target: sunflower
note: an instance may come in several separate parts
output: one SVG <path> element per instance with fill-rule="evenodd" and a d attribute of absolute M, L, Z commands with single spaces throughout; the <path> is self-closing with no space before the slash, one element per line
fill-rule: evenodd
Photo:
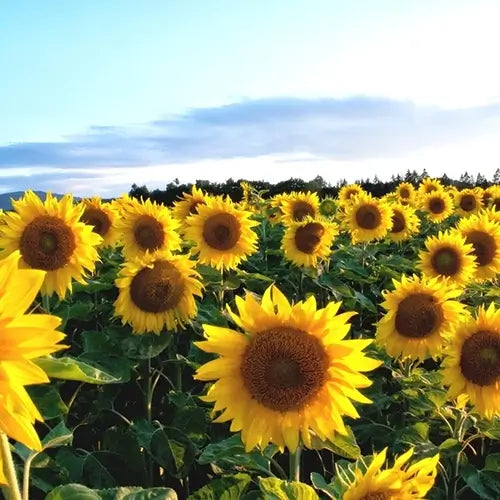
<path fill-rule="evenodd" d="M 492 302 L 487 310 L 482 306 L 478 308 L 476 317 L 470 317 L 461 323 L 446 351 L 447 355 L 443 363 L 443 383 L 449 387 L 448 394 L 449 398 L 453 399 L 460 395 L 466 395 L 478 413 L 487 418 L 492 418 L 500 415 L 500 309 L 496 309 Z"/>
<path fill-rule="evenodd" d="M 185 220 L 189 215 L 197 213 L 197 206 L 200 204 L 204 204 L 207 196 L 202 190 L 193 185 L 190 193 L 183 193 L 182 198 L 174 203 L 172 211 L 174 217 L 181 222 L 181 231 L 185 231 L 186 225 Z"/>
<path fill-rule="evenodd" d="M 203 285 L 199 280 L 200 276 L 194 269 L 195 262 L 185 255 L 172 256 L 168 253 L 147 254 L 146 256 L 124 263 L 115 282 L 120 294 L 114 304 L 116 316 L 121 316 L 122 324 L 129 323 L 132 327 L 134 332 L 140 334 L 148 332 L 159 334 L 164 327 L 173 332 L 184 326 L 197 312 L 197 307 L 194 296 L 201 296 Z"/>
<path fill-rule="evenodd" d="M 401 182 L 396 188 L 395 193 L 399 202 L 406 202 L 406 204 L 412 205 L 416 198 L 416 191 L 414 187 L 411 183 L 405 182 Z"/>
<path fill-rule="evenodd" d="M 439 459 L 439 455 L 422 459 L 411 465 L 407 464 L 414 452 L 413 447 L 396 459 L 393 467 L 381 470 L 386 460 L 387 447 L 379 453 L 374 455 L 372 461 L 364 473 L 357 466 L 354 472 L 354 480 L 344 494 L 341 500 L 423 500 L 434 484 L 437 473 L 437 467 Z"/>
<path fill-rule="evenodd" d="M 441 280 L 460 287 L 467 285 L 473 279 L 477 266 L 473 252 L 473 248 L 472 244 L 468 244 L 465 239 L 457 230 L 449 231 L 444 233 L 440 231 L 437 236 L 429 236 L 425 241 L 426 250 L 421 250 L 419 254 L 419 261 L 416 267 L 421 270 L 424 276 L 433 278 L 437 276 Z"/>
<path fill-rule="evenodd" d="M 288 195 L 284 193 L 280 193 L 275 195 L 268 200 L 266 204 L 266 215 L 268 219 L 272 224 L 276 224 L 280 222 L 283 216 L 282 207 L 283 202 L 287 197 Z"/>
<path fill-rule="evenodd" d="M 342 187 L 339 191 L 338 196 L 339 204 L 343 206 L 349 205 L 357 196 L 363 195 L 367 194 L 365 190 L 358 184 L 350 184 Z"/>
<path fill-rule="evenodd" d="M 181 239 L 177 231 L 180 223 L 172 217 L 170 211 L 167 207 L 154 203 L 148 199 L 142 202 L 133 202 L 122 207 L 122 214 L 116 225 L 123 247 L 123 255 L 128 260 L 143 256 L 147 253 L 166 252 L 172 252 L 180 249 Z"/>
<path fill-rule="evenodd" d="M 335 214 L 337 210 L 337 206 L 335 201 L 331 198 L 326 198 L 322 199 L 319 206 L 319 211 L 322 216 L 327 217 L 333 217 Z"/>
<path fill-rule="evenodd" d="M 41 445 L 33 425 L 36 419 L 41 422 L 42 418 L 23 386 L 49 382 L 48 376 L 31 360 L 54 352 L 67 347 L 58 343 L 64 338 L 64 334 L 55 330 L 62 323 L 58 317 L 44 314 L 26 314 L 44 281 L 46 272 L 40 270 L 20 269 L 21 255 L 16 250 L 0 262 L 0 332 L 0 430 L 12 438 L 32 449 L 41 450 Z"/>
<path fill-rule="evenodd" d="M 369 241 L 384 238 L 391 226 L 391 218 L 392 214 L 391 209 L 387 204 L 373 197 L 369 194 L 362 194 L 354 199 L 346 208 L 345 220 L 351 233 L 351 238 L 353 243 Z"/>
<path fill-rule="evenodd" d="M 215 403 L 214 412 L 222 411 L 216 422 L 232 421 L 230 431 L 241 431 L 247 452 L 257 446 L 262 449 L 271 441 L 283 451 L 285 446 L 292 452 L 296 451 L 300 436 L 305 447 L 311 447 L 311 431 L 323 441 L 336 433 L 347 433 L 341 416 L 360 417 L 350 401 L 371 402 L 356 389 L 371 386 L 371 381 L 361 373 L 376 369 L 381 363 L 368 357 L 361 351 L 372 343 L 371 339 L 343 340 L 351 326 L 346 322 L 356 313 L 348 312 L 337 315 L 341 303 L 329 303 L 325 308 L 317 310 L 314 296 L 292 305 L 276 287 L 272 286 L 265 291 L 260 305 L 250 293 L 244 298 L 236 297 L 237 313 L 227 309 L 233 320 L 245 333 L 240 333 L 232 329 L 203 324 L 206 340 L 195 344 L 204 351 L 219 354 L 218 358 L 201 366 L 194 375 L 197 380 L 214 381 L 203 400 Z"/>
<path fill-rule="evenodd" d="M 476 213 L 480 211 L 482 204 L 481 194 L 477 190 L 473 189 L 462 189 L 455 194 L 455 199 L 456 213 L 462 216 L 468 216 Z"/>
<path fill-rule="evenodd" d="M 491 197 L 489 202 L 491 207 L 495 210 L 495 211 L 500 212 L 500 186 L 496 185 L 492 187 L 491 192 Z"/>
<path fill-rule="evenodd" d="M 420 183 L 418 187 L 418 196 L 424 196 L 435 191 L 441 191 L 445 188 L 438 179 L 433 179 L 428 177 L 423 179 Z"/>
<path fill-rule="evenodd" d="M 80 220 L 86 224 L 92 226 L 92 230 L 102 238 L 101 246 L 106 247 L 115 245 L 117 241 L 118 235 L 117 231 L 115 227 L 118 214 L 115 208 L 109 203 L 105 203 L 98 197 L 92 197 L 92 198 L 82 200 L 83 212 Z"/>
<path fill-rule="evenodd" d="M 453 202 L 451 197 L 443 190 L 436 190 L 432 192 L 421 196 L 420 199 L 420 208 L 426 212 L 428 219 L 434 223 L 440 223 L 450 216 L 453 212 Z"/>
<path fill-rule="evenodd" d="M 282 199 L 281 206 L 282 216 L 281 221 L 286 224 L 303 220 L 309 216 L 315 218 L 319 215 L 319 206 L 320 202 L 317 193 L 308 192 L 307 193 L 299 192 L 293 192 Z"/>
<path fill-rule="evenodd" d="M 392 225 L 388 234 L 389 238 L 393 241 L 399 242 L 407 240 L 419 231 L 420 221 L 414 210 L 410 207 L 399 204 L 393 204 L 389 206 L 392 210 L 392 218 L 391 216 Z"/>
<path fill-rule="evenodd" d="M 97 246 L 103 241 L 100 236 L 92 231 L 91 227 L 79 221 L 84 207 L 74 205 L 72 195 L 67 194 L 59 201 L 48 192 L 44 203 L 34 192 L 30 190 L 20 199 L 12 202 L 14 210 L 6 214 L 0 235 L 0 246 L 3 257 L 19 249 L 21 256 L 20 267 L 47 271 L 41 291 L 45 295 L 51 295 L 55 292 L 62 299 L 68 291 L 72 292 L 72 279 L 84 284 L 86 271 L 93 272 L 98 258 Z"/>
<path fill-rule="evenodd" d="M 295 222 L 285 228 L 281 246 L 285 256 L 288 259 L 298 266 L 311 267 L 317 267 L 319 261 L 327 259 L 331 252 L 331 247 L 333 239 L 338 233 L 338 227 L 336 224 L 320 218 L 316 219 L 309 217 L 300 222 Z"/>
<path fill-rule="evenodd" d="M 478 266 L 475 273 L 475 278 L 479 281 L 494 279 L 500 271 L 500 225 L 492 221 L 487 214 L 483 214 L 461 219 L 457 227 L 460 232 L 465 238 L 467 243 L 473 245 L 473 252 Z"/>
<path fill-rule="evenodd" d="M 387 312 L 377 325 L 376 338 L 377 343 L 385 348 L 388 354 L 394 358 L 402 357 L 423 360 L 429 356 L 434 358 L 440 354 L 444 342 L 452 333 L 454 328 L 459 321 L 464 311 L 464 306 L 455 300 L 461 293 L 460 289 L 444 286 L 437 278 L 429 279 L 415 276 L 408 278 L 403 275 L 400 282 L 393 280 L 395 290 L 383 292 L 384 301 L 381 305 Z"/>
<path fill-rule="evenodd" d="M 205 205 L 198 205 L 198 214 L 193 214 L 186 219 L 187 226 L 185 232 L 186 238 L 195 242 L 194 252 L 199 254 L 199 262 L 220 269 L 235 269 L 239 263 L 257 250 L 258 235 L 252 228 L 259 223 L 250 219 L 252 212 L 237 209 L 231 199 L 219 196 L 207 198 Z"/>
<path fill-rule="evenodd" d="M 494 190 L 495 189 L 491 186 L 482 190 L 481 196 L 482 206 L 486 208 L 487 207 L 489 206 L 491 199 L 493 195 Z"/>
<path fill-rule="evenodd" d="M 137 199 L 132 197 L 125 193 L 120 196 L 120 197 L 113 199 L 110 203 L 112 207 L 118 214 L 121 217 L 129 210 L 141 202 Z"/>

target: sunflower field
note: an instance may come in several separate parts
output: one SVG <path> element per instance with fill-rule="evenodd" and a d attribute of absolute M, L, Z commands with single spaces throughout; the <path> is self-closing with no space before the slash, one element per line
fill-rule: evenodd
<path fill-rule="evenodd" d="M 97 197 L 76 201 L 70 194 L 42 199 L 29 190 L 0 216 L 0 483 L 5 499 L 90 500 L 175 500 L 315 500 L 500 499 L 500 289 L 500 186 L 459 190 L 428 177 L 418 184 L 402 182 L 390 194 L 376 198 L 356 184 L 343 186 L 336 198 L 320 198 L 316 192 L 292 192 L 269 197 L 243 182 L 243 200 L 234 203 L 229 197 L 210 195 L 195 185 L 170 207 L 125 195 L 106 203 Z"/>

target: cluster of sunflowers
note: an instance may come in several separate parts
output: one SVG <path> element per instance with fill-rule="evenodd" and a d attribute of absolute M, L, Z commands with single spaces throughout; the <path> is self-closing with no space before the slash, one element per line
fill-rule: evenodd
<path fill-rule="evenodd" d="M 104 250 L 119 253 L 123 259 L 115 282 L 118 293 L 114 306 L 115 316 L 138 334 L 174 332 L 186 327 L 196 317 L 204 286 L 198 266 L 209 266 L 222 273 L 235 269 L 258 251 L 260 225 L 276 224 L 282 227 L 280 246 L 286 261 L 320 275 L 334 265 L 335 237 L 348 234 L 353 245 L 386 239 L 400 245 L 419 233 L 423 224 L 439 224 L 452 220 L 448 229 L 426 239 L 415 266 L 421 273 L 394 280 L 394 289 L 385 291 L 381 307 L 387 311 L 376 325 L 375 338 L 347 339 L 354 311 L 341 311 L 341 302 L 330 302 L 320 309 L 314 296 L 292 302 L 273 284 L 259 300 L 251 293 L 235 297 L 235 308 L 221 302 L 220 306 L 238 329 L 203 324 L 204 339 L 194 344 L 215 358 L 196 369 L 194 379 L 210 383 L 204 401 L 213 403 L 214 422 L 230 422 L 230 432 L 240 432 L 246 450 L 263 449 L 271 442 L 300 461 L 300 448 L 313 448 L 313 440 L 327 441 L 337 434 L 348 435 L 343 419 L 360 417 L 354 403 L 372 403 L 361 391 L 373 383 L 364 373 L 377 369 L 383 362 L 363 352 L 373 342 L 393 358 L 418 362 L 443 357 L 443 378 L 450 399 L 457 399 L 462 406 L 469 402 L 479 415 L 489 420 L 500 417 L 500 310 L 491 304 L 472 313 L 458 300 L 468 285 L 495 280 L 500 272 L 500 187 L 457 190 L 427 178 L 418 188 L 404 182 L 384 198 L 375 198 L 357 185 L 344 186 L 336 199 L 320 199 L 316 193 L 288 193 L 266 200 L 247 183 L 242 184 L 244 198 L 239 204 L 224 196 L 212 196 L 195 187 L 170 208 L 148 201 L 123 196 L 107 203 L 95 197 L 76 203 L 70 194 L 59 200 L 48 194 L 44 202 L 31 190 L 12 202 L 13 210 L 0 216 L 0 279 L 2 283 L 0 298 L 0 425 L 5 466 L 0 468 L 0 483 L 15 482 L 8 451 L 8 436 L 35 450 L 41 446 L 33 425 L 41 417 L 25 390 L 26 385 L 48 382 L 47 374 L 32 360 L 64 348 L 58 318 L 49 314 L 46 299 L 43 314 L 25 314 L 40 290 L 43 299 L 56 294 L 61 301 L 71 292 L 74 281 L 86 284 Z M 387 450 L 374 455 L 371 464 L 357 467 L 352 477 L 345 478 L 344 500 L 423 499 L 434 484 L 440 455 L 425 458 L 409 465 L 413 448 L 395 460 L 394 466 L 382 470 Z"/>

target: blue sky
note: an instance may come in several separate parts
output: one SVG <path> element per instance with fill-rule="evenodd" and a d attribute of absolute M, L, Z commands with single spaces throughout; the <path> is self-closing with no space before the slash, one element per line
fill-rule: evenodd
<path fill-rule="evenodd" d="M 284 0 L 222 1 L 191 0 L 97 1 L 20 0 L 0 3 L 0 193 L 29 188 L 111 196 L 127 191 L 133 182 L 159 188 L 176 177 L 182 180 L 239 178 L 279 180 L 293 176 L 308 179 L 318 174 L 331 181 L 404 172 L 407 168 L 457 176 L 465 170 L 490 176 L 500 164 L 500 72 L 498 65 L 500 1 L 421 0 L 391 1 Z"/>

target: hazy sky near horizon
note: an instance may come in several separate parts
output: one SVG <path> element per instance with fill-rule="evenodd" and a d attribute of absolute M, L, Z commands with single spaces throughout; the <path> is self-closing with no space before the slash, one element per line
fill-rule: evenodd
<path fill-rule="evenodd" d="M 197 179 L 224 180 L 229 177 L 276 181 L 294 176 L 309 179 L 319 175 L 332 182 L 401 173 L 407 169 L 426 170 L 433 175 L 459 176 L 463 171 L 491 176 L 500 163 L 500 67 L 497 62 L 500 43 L 500 3 L 496 0 L 350 0 L 256 0 L 252 1 L 88 0 L 84 2 L 49 0 L 22 0 L 0 3 L 0 192 L 34 189 L 112 196 L 128 191 L 133 182 L 159 188 L 175 178 L 191 182 Z"/>

